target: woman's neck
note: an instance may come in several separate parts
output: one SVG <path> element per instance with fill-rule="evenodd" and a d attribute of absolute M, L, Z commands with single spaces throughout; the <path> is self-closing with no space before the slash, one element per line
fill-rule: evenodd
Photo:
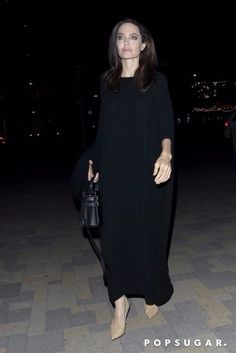
<path fill-rule="evenodd" d="M 137 68 L 138 68 L 138 62 L 133 60 L 124 60 L 122 63 L 122 72 L 121 77 L 133 77 Z"/>

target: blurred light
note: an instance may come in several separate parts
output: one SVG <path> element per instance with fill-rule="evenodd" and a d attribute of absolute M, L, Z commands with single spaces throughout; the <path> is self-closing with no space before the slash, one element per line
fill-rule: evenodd
<path fill-rule="evenodd" d="M 24 24 L 24 28 L 28 28 L 28 25 L 26 24 Z"/>
<path fill-rule="evenodd" d="M 92 115 L 92 110 L 88 110 L 88 115 Z"/>
<path fill-rule="evenodd" d="M 35 111 L 33 109 L 32 114 L 35 114 Z"/>
<path fill-rule="evenodd" d="M 228 121 L 225 121 L 224 124 L 225 127 L 228 127 L 229 123 L 228 125 Z"/>
<path fill-rule="evenodd" d="M 196 77 L 198 75 L 195 73 L 193 73 L 193 77 Z"/>
<path fill-rule="evenodd" d="M 37 132 L 37 136 L 40 136 L 39 132 L 38 134 Z"/>
<path fill-rule="evenodd" d="M 56 132 L 57 135 L 60 135 L 60 132 Z"/>
<path fill-rule="evenodd" d="M 94 94 L 93 96 L 94 98 L 98 98 L 98 94 Z"/>
<path fill-rule="evenodd" d="M 29 86 L 32 86 L 34 84 L 32 83 L 34 82 L 30 81 L 28 82 Z"/>
<path fill-rule="evenodd" d="M 0 136 L 0 143 L 1 145 L 6 144 L 6 137 L 5 137 L 1 135 Z"/>

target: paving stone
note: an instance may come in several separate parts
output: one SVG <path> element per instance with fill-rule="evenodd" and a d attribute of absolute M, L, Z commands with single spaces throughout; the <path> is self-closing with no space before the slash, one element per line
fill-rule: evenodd
<path fill-rule="evenodd" d="M 185 280 L 191 279 L 195 278 L 195 274 L 193 273 L 179 273 L 177 274 L 171 274 L 171 280 L 174 282 Z"/>
<path fill-rule="evenodd" d="M 155 335 L 151 327 L 147 327 L 143 328 L 144 327 L 132 330 L 127 330 L 125 335 L 120 338 L 120 343 L 124 352 L 126 353 L 130 352 L 133 353 L 140 352 L 144 352 L 144 340 L 146 339 L 150 339 L 148 340 L 153 341 L 155 337 Z M 128 327 L 128 322 L 127 325 Z"/>
<path fill-rule="evenodd" d="M 10 311 L 22 309 L 29 308 L 31 308 L 32 304 L 31 302 L 20 302 L 16 303 L 13 303 L 9 305 L 9 309 Z"/>
<path fill-rule="evenodd" d="M 55 280 L 53 281 L 48 281 L 48 284 L 49 286 L 54 285 L 61 285 L 62 283 L 62 281 L 60 280 Z"/>
<path fill-rule="evenodd" d="M 223 342 L 227 344 L 227 349 L 231 349 L 231 350 L 235 349 L 235 345 L 236 329 L 236 325 L 226 325 L 224 326 L 220 326 L 216 328 L 213 328 L 212 330 L 218 338 L 220 338 Z"/>
<path fill-rule="evenodd" d="M 15 334 L 17 335 L 12 335 L 8 337 L 7 352 L 8 353 L 24 353 L 26 352 L 27 340 L 27 334 Z"/>
<path fill-rule="evenodd" d="M 236 285 L 236 273 L 235 273 L 228 271 L 221 272 L 215 273 L 211 271 L 207 271 L 206 268 L 204 272 L 196 273 L 195 276 L 199 278 L 203 284 L 212 289 L 218 288 L 227 287 L 234 285 Z"/>
<path fill-rule="evenodd" d="M 110 336 L 110 332 L 106 331 L 107 332 L 89 333 L 86 327 L 79 328 L 65 329 L 65 353 L 78 353 L 78 347 L 79 349 L 79 353 L 98 353 L 102 352 L 107 353 L 124 353 L 120 343 L 120 339 L 114 340 L 116 341 L 111 341 Z"/>
<path fill-rule="evenodd" d="M 8 337 L 6 336 L 0 336 L 0 347 L 4 347 L 4 349 L 7 345 L 8 341 Z"/>
<path fill-rule="evenodd" d="M 11 283 L 7 284 L 4 284 L 0 285 L 0 298 L 5 298 L 16 297 L 20 295 L 20 293 L 22 285 L 21 283 Z"/>
<path fill-rule="evenodd" d="M 163 342 L 167 339 L 173 341 L 178 338 L 178 336 L 171 326 L 167 325 L 163 325 L 153 326 L 152 324 L 152 330 L 154 331 L 155 335 L 155 339 L 159 339 L 162 343 Z M 150 341 L 152 340 L 148 337 L 145 338 L 149 339 Z"/>
<path fill-rule="evenodd" d="M 19 253 L 17 251 L 15 252 L 12 251 L 12 249 L 10 249 L 11 245 L 11 243 L 8 239 L 8 243 L 7 245 L 4 253 L 2 253 L 1 257 L 1 261 L 3 265 L 4 268 L 9 265 L 12 264 L 16 264 L 16 261 L 17 263 L 19 257 Z"/>
<path fill-rule="evenodd" d="M 180 337 L 186 337 L 195 335 L 199 333 L 203 333 L 210 329 L 208 328 L 206 323 L 204 321 L 194 320 L 194 322 L 186 318 L 186 313 L 183 318 L 183 313 L 181 313 L 177 311 L 169 311 L 163 313 L 167 321 L 171 328 L 175 331 L 179 338 Z"/>
<path fill-rule="evenodd" d="M 45 331 L 46 317 L 44 305 L 43 304 L 41 308 L 39 304 L 37 307 L 33 306 L 32 309 L 30 320 L 28 324 L 28 334 L 35 334 L 44 333 Z"/>
<path fill-rule="evenodd" d="M 95 323 L 96 321 L 96 315 L 94 311 L 85 311 L 87 312 L 83 312 L 74 314 L 71 315 L 71 327 L 74 326 L 89 325 L 87 324 Z"/>
<path fill-rule="evenodd" d="M 23 309 L 9 310 L 7 315 L 6 318 L 6 323 L 16 322 L 23 321 L 28 321 L 30 318 L 31 312 L 31 308 L 21 308 Z"/>
<path fill-rule="evenodd" d="M 229 309 L 232 314 L 236 314 L 236 300 L 234 299 L 232 300 L 227 300 L 222 303 Z"/>
<path fill-rule="evenodd" d="M 205 323 L 208 318 L 208 316 L 206 313 L 198 303 L 194 301 L 184 301 L 186 302 L 176 303 L 175 306 L 179 313 L 180 312 L 184 320 L 188 321 L 193 323 L 201 321 Z"/>
<path fill-rule="evenodd" d="M 26 353 L 53 353 L 64 352 L 64 334 L 63 330 L 54 330 L 56 331 L 47 332 L 43 334 L 37 335 L 32 335 L 28 336 L 28 341 L 27 348 L 25 352 Z"/>
<path fill-rule="evenodd" d="M 0 307 L 0 325 L 5 323 L 6 322 L 7 314 L 8 316 L 9 305 L 5 299 L 1 304 Z"/>
<path fill-rule="evenodd" d="M 32 302 L 34 294 L 34 291 L 21 291 L 19 295 L 20 296 L 9 298 L 9 297 L 6 299 L 9 304 L 17 303 L 28 302 Z"/>
<path fill-rule="evenodd" d="M 23 321 L 25 322 L 18 322 L 2 324 L 0 327 L 0 337 L 3 336 L 8 336 L 18 334 L 27 333 L 28 327 L 28 321 Z"/>
<path fill-rule="evenodd" d="M 91 292 L 92 296 L 97 298 L 98 300 L 100 299 L 101 301 L 105 299 L 107 295 L 107 290 L 102 281 L 100 280 L 98 281 L 91 281 L 89 282 L 91 290 Z"/>
<path fill-rule="evenodd" d="M 45 273 L 45 263 L 43 262 L 36 262 L 34 263 L 30 262 L 27 267 L 25 274 L 25 276 L 31 276 L 40 275 Z"/>
<path fill-rule="evenodd" d="M 97 323 L 90 325 L 89 326 L 89 330 L 91 333 L 95 332 L 99 332 L 106 331 L 110 329 L 110 323 L 108 322 L 104 323 L 97 324 Z"/>
<path fill-rule="evenodd" d="M 7 263 L 9 264 L 5 264 L 4 268 L 8 271 L 25 271 L 27 268 L 27 264 L 19 264 L 9 263 L 11 264 Z"/>
<path fill-rule="evenodd" d="M 66 308 L 62 308 L 64 309 L 60 309 L 48 311 L 46 313 L 46 331 L 49 331 L 71 327 L 71 316 L 70 309 Z"/>

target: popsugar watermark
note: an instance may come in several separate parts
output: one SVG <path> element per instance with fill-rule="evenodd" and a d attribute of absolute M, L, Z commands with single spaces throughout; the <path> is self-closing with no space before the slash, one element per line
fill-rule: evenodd
<path fill-rule="evenodd" d="M 199 347 L 225 347 L 228 345 L 225 343 L 220 339 L 204 339 L 206 340 L 200 339 L 194 339 L 190 338 L 176 339 L 170 340 L 172 339 L 166 339 L 160 340 L 162 339 L 156 339 L 152 340 L 145 338 L 144 341 L 144 345 L 145 347 L 151 345 L 158 347 L 162 346 L 167 347 L 167 346 L 182 347 L 192 347 L 190 346 Z"/>

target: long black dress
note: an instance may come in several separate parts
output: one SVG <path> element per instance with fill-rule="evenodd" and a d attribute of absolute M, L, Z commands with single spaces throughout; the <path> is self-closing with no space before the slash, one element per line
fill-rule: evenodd
<path fill-rule="evenodd" d="M 165 138 L 170 138 L 173 142 L 173 111 L 166 78 L 163 73 L 157 72 L 156 79 L 147 91 L 143 92 L 136 86 L 134 78 L 121 78 L 119 93 L 115 93 L 110 90 L 102 83 L 101 88 L 101 107 L 98 130 L 95 143 L 97 154 L 97 162 L 99 173 L 99 181 L 101 196 L 103 223 L 101 229 L 101 249 L 107 265 L 106 276 L 109 296 L 111 303 L 115 308 L 115 300 L 124 294 L 131 297 L 140 296 L 144 298 L 148 304 L 164 305 L 173 294 L 174 289 L 169 276 L 167 253 L 167 249 L 172 198 L 173 177 L 164 184 L 156 185 L 153 174 L 154 164 L 161 151 L 161 141 Z"/>

